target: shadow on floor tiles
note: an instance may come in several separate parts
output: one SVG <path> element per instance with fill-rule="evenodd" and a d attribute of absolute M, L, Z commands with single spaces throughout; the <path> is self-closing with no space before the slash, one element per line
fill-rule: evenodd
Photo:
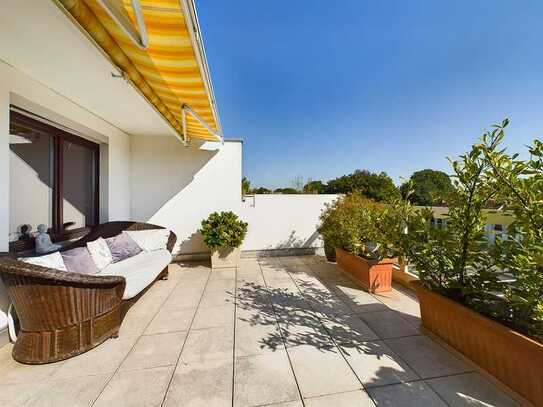
<path fill-rule="evenodd" d="M 296 280 L 297 288 L 267 286 L 249 281 L 238 287 L 237 293 L 238 321 L 242 321 L 250 326 L 272 326 L 279 325 L 280 331 L 264 329 L 259 341 L 262 349 L 276 350 L 282 347 L 284 342 L 288 347 L 302 346 L 325 352 L 336 349 L 335 342 L 346 355 L 358 354 L 367 354 L 376 359 L 396 360 L 398 356 L 380 342 L 370 342 L 380 340 L 371 329 L 350 309 L 355 306 L 358 313 L 380 311 L 389 309 L 368 293 L 364 292 L 353 282 L 344 280 L 340 273 L 337 282 L 327 279 L 322 279 L 314 274 L 302 272 L 298 280 L 295 272 L 289 274 Z M 385 382 L 390 383 L 391 378 L 399 378 L 394 382 L 401 382 L 406 373 L 398 362 L 397 367 L 381 366 L 377 368 L 368 384 Z M 352 296 L 337 294 L 343 288 L 349 288 L 353 290 Z M 278 270 L 285 269 L 276 265 Z"/>

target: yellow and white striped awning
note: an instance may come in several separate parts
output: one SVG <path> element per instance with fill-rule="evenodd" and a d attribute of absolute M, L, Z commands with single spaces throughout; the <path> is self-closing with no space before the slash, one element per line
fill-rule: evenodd
<path fill-rule="evenodd" d="M 56 0 L 88 34 L 97 45 L 122 72 L 126 79 L 133 83 L 140 92 L 158 111 L 184 140 L 197 139 L 212 141 L 222 141 L 220 124 L 214 100 L 213 92 L 195 12 L 191 0 Z"/>

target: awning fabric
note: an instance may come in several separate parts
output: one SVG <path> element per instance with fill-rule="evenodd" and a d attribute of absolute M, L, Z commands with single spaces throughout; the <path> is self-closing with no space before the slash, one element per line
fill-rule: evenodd
<path fill-rule="evenodd" d="M 183 139 L 196 139 L 212 141 L 222 140 L 220 125 L 213 98 L 211 84 L 208 78 L 205 57 L 195 46 L 188 27 L 194 26 L 187 8 L 188 0 L 139 0 L 148 38 L 148 46 L 144 49 L 132 40 L 120 24 L 114 20 L 103 5 L 103 0 L 57 0 L 88 34 L 110 59 L 169 123 Z M 108 0 L 122 16 L 127 16 L 131 20 L 134 30 L 139 30 L 131 0 Z"/>

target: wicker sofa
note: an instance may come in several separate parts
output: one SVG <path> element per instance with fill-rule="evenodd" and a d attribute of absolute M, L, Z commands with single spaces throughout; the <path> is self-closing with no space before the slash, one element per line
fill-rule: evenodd
<path fill-rule="evenodd" d="M 168 264 L 171 260 L 171 254 L 177 238 L 171 231 L 167 245 L 167 253 L 158 254 L 137 260 L 138 255 L 118 263 L 131 262 L 124 265 L 124 270 L 107 272 L 94 275 L 60 271 L 30 264 L 7 257 L 0 258 L 0 274 L 20 320 L 20 331 L 13 350 L 13 358 L 20 362 L 30 364 L 40 364 L 58 361 L 86 352 L 111 337 L 117 337 L 121 323 L 128 309 L 141 297 L 154 281 L 168 278 Z M 125 230 L 137 230 L 158 229 L 162 227 L 151 224 L 132 222 L 109 222 L 98 226 L 82 238 L 64 247 L 62 251 L 84 246 L 99 237 L 108 238 L 119 234 Z"/>

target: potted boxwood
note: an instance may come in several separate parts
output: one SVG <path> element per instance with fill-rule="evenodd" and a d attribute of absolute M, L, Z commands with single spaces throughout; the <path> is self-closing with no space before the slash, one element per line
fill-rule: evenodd
<path fill-rule="evenodd" d="M 386 227 L 389 218 L 386 206 L 365 198 L 355 192 L 339 198 L 323 212 L 319 229 L 325 242 L 329 242 L 335 246 L 335 257 L 339 267 L 357 279 L 365 289 L 371 292 L 389 291 L 391 289 L 392 269 L 397 260 L 394 255 L 393 247 L 389 243 L 385 231 L 391 229 Z"/>
<path fill-rule="evenodd" d="M 398 242 L 406 252 L 420 279 L 415 285 L 419 299 L 423 326 L 438 336 L 535 405 L 543 405 L 543 287 L 543 178 L 543 144 L 536 140 L 530 150 L 531 157 L 528 161 L 519 160 L 516 154 L 511 156 L 499 148 L 508 122 L 505 121 L 483 136 L 482 142 L 473 146 L 470 152 L 453 162 L 453 190 L 447 200 L 449 211 L 446 230 L 435 229 L 430 226 L 431 210 L 426 210 L 410 213 L 406 238 Z M 497 237 L 494 246 L 486 239 L 485 214 L 489 207 L 509 211 L 516 219 L 508 231 L 510 237 L 503 240 Z"/>
<path fill-rule="evenodd" d="M 211 258 L 212 268 L 231 268 L 239 266 L 240 254 L 240 247 L 246 235 L 248 224 L 239 219 L 237 215 L 229 210 L 225 212 L 214 212 L 210 214 L 208 218 L 202 221 L 200 231 L 203 237 L 204 242 L 211 250 Z"/>

